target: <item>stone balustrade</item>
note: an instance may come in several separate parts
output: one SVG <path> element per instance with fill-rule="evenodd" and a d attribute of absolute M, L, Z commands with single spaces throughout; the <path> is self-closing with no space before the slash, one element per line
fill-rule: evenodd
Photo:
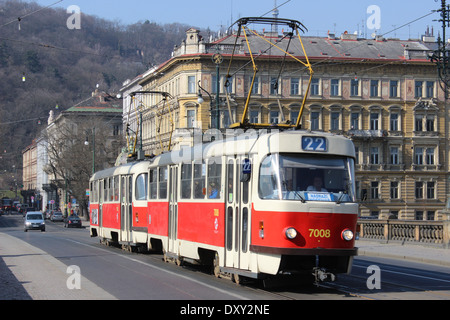
<path fill-rule="evenodd" d="M 450 220 L 438 221 L 421 221 L 387 220 L 366 220 L 362 219 L 358 221 L 359 231 L 359 237 L 362 239 L 370 239 L 387 241 L 392 240 L 406 242 L 424 243 L 441 245 L 446 248 L 450 248 Z"/>

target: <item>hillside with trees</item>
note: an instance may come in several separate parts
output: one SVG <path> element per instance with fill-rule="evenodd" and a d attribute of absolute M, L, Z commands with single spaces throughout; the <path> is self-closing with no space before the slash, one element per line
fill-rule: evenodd
<path fill-rule="evenodd" d="M 35 3 L 0 0 L 0 189 L 11 188 L 14 179 L 21 181 L 22 150 L 31 143 L 41 129 L 45 127 L 50 110 L 64 110 L 89 97 L 98 85 L 98 89 L 110 93 L 115 93 L 126 79 L 133 78 L 144 71 L 169 59 L 174 46 L 181 43 L 189 26 L 177 24 L 160 25 L 149 21 L 143 21 L 130 25 L 125 25 L 91 16 L 82 14 L 81 19 L 82 24 L 80 30 L 67 28 L 67 20 L 69 16 L 64 9 L 44 8 Z"/>

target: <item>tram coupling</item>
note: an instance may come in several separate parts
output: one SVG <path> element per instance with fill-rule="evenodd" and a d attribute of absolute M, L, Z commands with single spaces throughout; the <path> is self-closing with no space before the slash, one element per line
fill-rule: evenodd
<path fill-rule="evenodd" d="M 316 283 L 325 282 L 333 282 L 336 280 L 336 276 L 332 273 L 331 272 L 327 272 L 327 270 L 323 268 L 321 268 L 315 267 L 317 268 L 313 268 L 313 272 L 312 275 L 314 276 L 315 280 Z"/>

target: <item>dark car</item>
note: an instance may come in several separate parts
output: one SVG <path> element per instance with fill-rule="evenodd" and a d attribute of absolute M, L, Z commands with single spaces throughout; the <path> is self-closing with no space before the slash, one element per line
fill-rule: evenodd
<path fill-rule="evenodd" d="M 70 216 L 64 220 L 64 227 L 68 227 L 66 228 L 72 227 L 76 227 L 80 228 L 82 227 L 82 223 L 80 218 L 76 215 L 72 215 Z"/>

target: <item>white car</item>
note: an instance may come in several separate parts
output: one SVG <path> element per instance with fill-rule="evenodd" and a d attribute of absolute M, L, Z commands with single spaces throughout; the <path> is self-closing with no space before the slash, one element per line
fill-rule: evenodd
<path fill-rule="evenodd" d="M 56 221 L 60 221 L 60 222 L 64 221 L 63 215 L 62 212 L 54 212 L 51 217 L 50 220 L 54 222 Z"/>
<path fill-rule="evenodd" d="M 24 226 L 24 231 L 26 232 L 29 230 L 41 230 L 43 233 L 45 230 L 45 222 L 43 216 L 41 212 L 28 212 L 25 217 Z"/>

